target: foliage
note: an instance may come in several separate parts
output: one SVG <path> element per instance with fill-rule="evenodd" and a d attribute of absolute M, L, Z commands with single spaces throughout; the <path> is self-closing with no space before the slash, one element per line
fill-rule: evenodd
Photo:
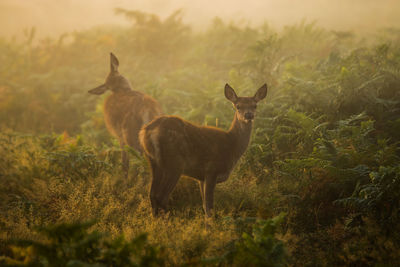
<path fill-rule="evenodd" d="M 392 229 L 397 225 L 400 210 L 399 201 L 400 171 L 399 166 L 389 167 L 380 166 L 378 171 L 369 173 L 371 182 L 363 185 L 358 186 L 352 196 L 344 199 L 338 200 L 338 202 L 352 207 L 359 212 L 358 216 L 364 215 L 365 216 L 371 215 L 382 227 L 388 231 L 388 235 L 393 233 L 388 229 Z"/>
<path fill-rule="evenodd" d="M 252 230 L 251 233 L 244 232 L 240 238 L 234 242 L 229 243 L 226 253 L 219 257 L 202 259 L 202 264 L 217 264 L 231 266 L 243 266 L 247 265 L 254 266 L 286 266 L 287 264 L 288 255 L 282 241 L 276 238 L 277 229 L 282 222 L 285 216 L 284 212 L 276 217 L 266 220 L 251 218 L 239 218 L 235 219 L 235 224 L 242 224 L 251 225 Z"/>
<path fill-rule="evenodd" d="M 148 244 L 146 235 L 142 234 L 128 242 L 123 236 L 110 241 L 97 231 L 89 232 L 88 229 L 94 224 L 94 222 L 85 223 L 61 224 L 37 228 L 37 230 L 47 241 L 17 240 L 12 248 L 12 257 L 4 257 L 0 258 L 2 262 L 8 266 L 164 266 L 164 261 L 161 249 Z"/>
<path fill-rule="evenodd" d="M 241 266 L 247 265 L 254 266 L 286 266 L 286 253 L 284 245 L 282 241 L 276 239 L 275 235 L 277 231 L 277 228 L 284 218 L 284 213 L 272 219 L 266 220 L 258 220 L 253 226 L 252 234 L 243 233 L 242 238 L 236 242 L 234 251 L 232 256 L 234 265 Z"/>

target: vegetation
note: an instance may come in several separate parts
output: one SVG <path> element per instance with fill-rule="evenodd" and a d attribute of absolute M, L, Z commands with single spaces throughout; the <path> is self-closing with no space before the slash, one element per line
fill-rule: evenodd
<path fill-rule="evenodd" d="M 154 15 L 138 11 L 116 10 L 132 22 L 130 28 L 102 27 L 63 35 L 58 39 L 35 40 L 35 28 L 27 32 L 25 42 L 0 39 L 0 159 L 0 263 L 12 265 L 51 266 L 170 265 L 265 266 L 395 266 L 400 260 L 400 192 L 400 30 L 388 29 L 362 37 L 350 32 L 331 32 L 311 23 L 303 22 L 277 31 L 266 24 L 257 28 L 215 20 L 204 32 L 196 32 L 182 22 L 179 10 L 164 20 Z M 250 146 L 228 181 L 217 186 L 215 194 L 216 219 L 204 221 L 198 184 L 189 179 L 181 179 L 170 200 L 170 213 L 161 218 L 152 218 L 149 197 L 149 169 L 144 159 L 133 150 L 126 148 L 132 155 L 130 176 L 126 180 L 122 173 L 119 147 L 105 129 L 102 113 L 102 99 L 87 94 L 87 90 L 103 82 L 110 50 L 121 60 L 121 73 L 131 81 L 133 88 L 155 96 L 167 114 L 176 114 L 194 122 L 228 128 L 234 112 L 223 96 L 223 86 L 227 81 L 243 95 L 252 92 L 266 81 L 270 87 L 267 100 L 260 104 Z"/>
<path fill-rule="evenodd" d="M 74 224 L 62 224 L 44 228 L 36 229 L 49 239 L 48 243 L 26 240 L 18 240 L 12 250 L 14 259 L 3 257 L 4 262 L 8 265 L 23 265 L 25 264 L 33 266 L 161 266 L 165 264 L 160 249 L 147 245 L 147 236 L 143 234 L 128 242 L 122 236 L 111 241 L 104 239 L 102 235 L 96 231 L 89 233 L 87 230 L 93 223 L 76 223 Z M 21 258 L 20 262 L 17 258 Z"/>

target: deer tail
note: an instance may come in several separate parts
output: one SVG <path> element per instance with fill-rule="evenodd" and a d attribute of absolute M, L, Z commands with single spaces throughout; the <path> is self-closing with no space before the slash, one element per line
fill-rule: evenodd
<path fill-rule="evenodd" d="M 141 129 L 139 133 L 139 141 L 146 155 L 151 158 L 157 161 L 159 157 L 159 131 L 157 127 L 154 127 L 153 122 L 155 121 L 152 121 Z"/>

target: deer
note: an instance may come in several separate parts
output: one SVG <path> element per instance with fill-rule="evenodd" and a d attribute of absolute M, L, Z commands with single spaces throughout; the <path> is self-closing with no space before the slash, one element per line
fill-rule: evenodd
<path fill-rule="evenodd" d="M 253 97 L 238 97 L 230 85 L 226 84 L 224 90 L 225 97 L 232 102 L 235 112 L 230 128 L 226 131 L 216 127 L 196 125 L 177 116 L 167 115 L 160 116 L 144 126 L 139 134 L 139 139 L 151 169 L 152 179 L 150 191 L 150 199 L 153 216 L 158 216 L 161 211 L 166 213 L 168 200 L 181 175 L 193 178 L 199 182 L 201 197 L 204 211 L 207 218 L 213 217 L 214 191 L 216 184 L 224 182 L 229 178 L 230 174 L 238 161 L 247 149 L 250 140 L 257 103 L 267 96 L 267 83 L 259 88 Z"/>
<path fill-rule="evenodd" d="M 155 99 L 148 95 L 138 91 L 133 90 L 128 80 L 118 72 L 119 61 L 113 53 L 110 53 L 110 72 L 106 78 L 105 83 L 88 91 L 88 93 L 98 95 L 104 94 L 108 89 L 113 93 L 105 99 L 104 106 L 104 117 L 106 126 L 109 132 L 118 139 L 121 149 L 122 167 L 126 177 L 128 176 L 129 166 L 129 158 L 124 146 L 128 145 L 142 154 L 142 149 L 139 142 L 138 137 L 139 132 L 142 126 L 163 113 L 160 105 Z"/>

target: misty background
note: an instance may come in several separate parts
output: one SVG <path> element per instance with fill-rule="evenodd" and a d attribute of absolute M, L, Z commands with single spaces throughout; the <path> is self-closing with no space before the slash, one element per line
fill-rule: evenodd
<path fill-rule="evenodd" d="M 0 0 L 0 36 L 17 37 L 22 34 L 24 29 L 36 27 L 39 36 L 56 35 L 76 30 L 86 29 L 94 26 L 107 24 L 128 25 L 126 19 L 115 15 L 114 9 L 119 8 L 139 10 L 146 12 L 154 13 L 163 18 L 169 15 L 177 9 L 182 9 L 184 22 L 190 24 L 196 29 L 201 29 L 209 24 L 214 17 L 219 17 L 226 21 L 233 21 L 245 24 L 257 25 L 266 21 L 277 28 L 298 22 L 304 19 L 308 21 L 316 21 L 318 25 L 335 30 L 355 30 L 363 32 L 389 27 L 395 27 L 400 25 L 400 1 L 396 0 L 338 0 L 334 1 L 328 0 L 303 0 L 299 1 L 291 0 L 249 0 L 245 1 L 235 0 L 228 1 L 224 0 L 203 1 L 171 0 L 91 0 L 84 1 L 76 0 L 61 0 L 57 1 L 47 0 Z"/>

